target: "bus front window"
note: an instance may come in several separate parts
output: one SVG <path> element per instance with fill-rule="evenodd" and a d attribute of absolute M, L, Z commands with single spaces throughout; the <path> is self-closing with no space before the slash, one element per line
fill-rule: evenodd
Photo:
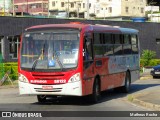
<path fill-rule="evenodd" d="M 64 31 L 58 32 L 49 32 L 45 31 L 47 32 L 35 32 L 25 33 L 23 37 L 21 53 L 21 67 L 22 69 L 35 70 L 61 70 L 69 68 L 76 68 L 78 63 L 79 45 L 79 33 L 77 32 Z"/>

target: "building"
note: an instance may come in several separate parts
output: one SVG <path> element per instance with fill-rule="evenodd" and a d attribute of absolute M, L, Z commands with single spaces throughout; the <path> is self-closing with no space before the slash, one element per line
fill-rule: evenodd
<path fill-rule="evenodd" d="M 9 16 L 10 15 L 10 11 L 12 8 L 11 0 L 0 0 L 0 16 Z"/>
<path fill-rule="evenodd" d="M 60 15 L 62 15 L 62 18 L 65 13 L 66 16 L 63 17 L 83 17 L 84 19 L 84 13 L 85 11 L 81 9 L 84 7 L 82 1 L 84 0 L 49 0 L 49 8 L 50 16 L 61 17 Z M 63 12 L 64 14 L 62 14 Z M 79 16 L 80 15 L 82 16 Z"/>
<path fill-rule="evenodd" d="M 25 13 L 29 13 L 32 15 L 41 15 L 55 17 L 70 18 L 68 17 L 75 18 L 87 18 L 87 19 L 95 17 L 98 18 L 104 18 L 104 19 L 108 18 L 119 17 L 119 18 L 126 17 L 145 17 L 145 7 L 147 3 L 147 0 L 13 0 L 13 7 L 14 5 L 12 12 L 15 13 L 21 13 L 22 16 L 24 12 Z"/>
<path fill-rule="evenodd" d="M 160 11 L 159 13 L 160 9 L 160 1 L 154 0 L 147 0 L 147 4 L 146 11 L 147 14 L 146 15 L 150 21 L 155 22 L 160 22 Z"/>
<path fill-rule="evenodd" d="M 48 0 L 13 0 L 13 2 L 14 8 L 12 12 L 15 13 L 21 13 L 22 17 L 23 15 L 23 13 L 28 13 L 32 15 L 41 15 L 48 16 Z"/>
<path fill-rule="evenodd" d="M 96 16 L 94 17 L 100 18 L 115 17 L 145 17 L 145 12 L 146 0 L 50 0 L 49 3 L 49 8 L 50 14 L 51 16 L 58 15 L 58 13 L 65 12 L 67 13 L 68 17 L 82 17 L 86 18 Z"/>

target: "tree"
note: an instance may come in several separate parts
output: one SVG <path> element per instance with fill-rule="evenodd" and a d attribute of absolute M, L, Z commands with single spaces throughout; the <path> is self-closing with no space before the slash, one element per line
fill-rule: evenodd
<path fill-rule="evenodd" d="M 91 19 L 95 19 L 96 17 L 97 16 L 93 13 L 89 14 L 89 16 Z"/>
<path fill-rule="evenodd" d="M 141 57 L 144 61 L 144 66 L 148 66 L 150 62 L 154 57 L 155 59 L 156 53 L 157 52 L 149 50 L 147 49 L 148 50 L 143 50 L 142 52 L 142 56 Z"/>

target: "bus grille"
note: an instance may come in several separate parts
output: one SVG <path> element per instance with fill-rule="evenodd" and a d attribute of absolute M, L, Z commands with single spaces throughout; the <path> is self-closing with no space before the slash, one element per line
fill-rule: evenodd
<path fill-rule="evenodd" d="M 36 92 L 61 92 L 62 90 L 62 88 L 54 88 L 50 90 L 45 90 L 41 88 L 34 88 Z"/>
<path fill-rule="evenodd" d="M 63 74 L 53 74 L 43 73 L 39 74 L 41 73 L 37 74 L 33 73 L 32 76 L 37 80 L 51 80 L 60 79 L 65 75 Z"/>

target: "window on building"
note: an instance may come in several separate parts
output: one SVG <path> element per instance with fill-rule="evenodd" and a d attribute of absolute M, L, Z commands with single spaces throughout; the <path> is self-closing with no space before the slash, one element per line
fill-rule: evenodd
<path fill-rule="evenodd" d="M 98 15 L 100 12 L 100 10 L 99 10 L 96 11 Z"/>
<path fill-rule="evenodd" d="M 32 4 L 28 7 L 32 9 L 37 8 L 36 4 Z"/>
<path fill-rule="evenodd" d="M 83 3 L 83 8 L 85 8 L 85 3 Z"/>
<path fill-rule="evenodd" d="M 61 7 L 64 7 L 65 3 L 63 2 L 61 2 Z"/>
<path fill-rule="evenodd" d="M 42 4 L 40 3 L 38 3 L 37 6 L 37 8 L 42 8 Z"/>
<path fill-rule="evenodd" d="M 18 57 L 18 51 L 20 44 L 20 36 L 10 36 L 8 37 L 9 43 L 9 55 L 11 59 L 17 59 Z"/>
<path fill-rule="evenodd" d="M 71 8 L 74 8 L 74 4 L 75 3 L 71 2 Z"/>
<path fill-rule="evenodd" d="M 43 6 L 43 8 L 48 8 L 48 4 L 46 3 L 44 3 Z"/>
<path fill-rule="evenodd" d="M 91 8 L 91 3 L 89 3 L 89 8 Z"/>
<path fill-rule="evenodd" d="M 141 13 L 144 13 L 144 8 L 141 8 Z"/>
<path fill-rule="evenodd" d="M 16 5 L 14 6 L 15 10 L 18 10 L 18 5 Z"/>
<path fill-rule="evenodd" d="M 128 13 L 129 13 L 129 7 L 125 7 L 125 12 Z"/>
<path fill-rule="evenodd" d="M 52 1 L 52 6 L 55 7 L 55 1 Z"/>
<path fill-rule="evenodd" d="M 78 3 L 78 8 L 81 8 L 81 3 Z"/>
<path fill-rule="evenodd" d="M 108 12 L 111 13 L 112 13 L 112 7 L 109 7 Z"/>

